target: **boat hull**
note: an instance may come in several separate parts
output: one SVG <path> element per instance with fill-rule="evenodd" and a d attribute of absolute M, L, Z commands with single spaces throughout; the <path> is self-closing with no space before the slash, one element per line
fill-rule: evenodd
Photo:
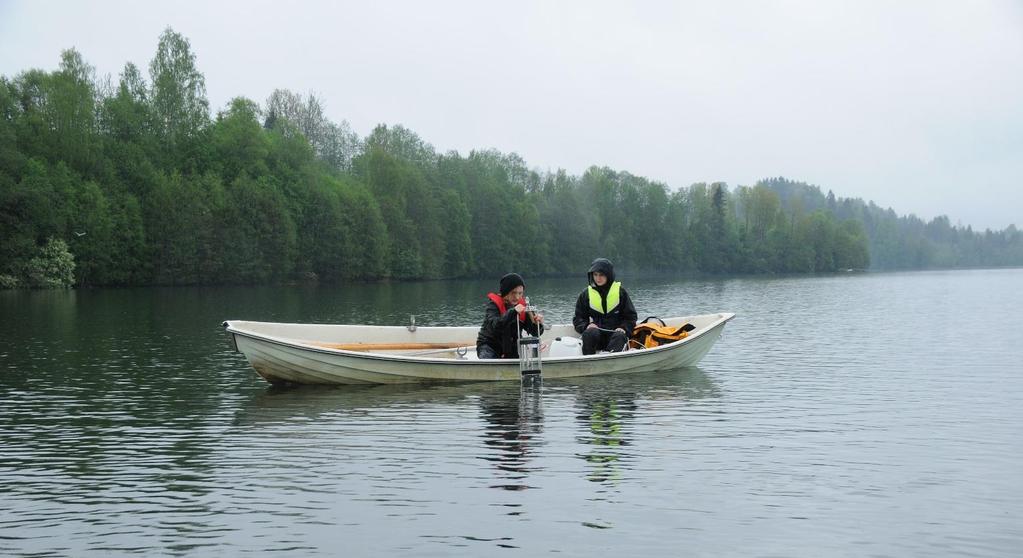
<path fill-rule="evenodd" d="M 478 360 L 474 354 L 459 355 L 453 350 L 444 355 L 386 354 L 322 347 L 328 341 L 340 339 L 349 341 L 360 332 L 352 328 L 366 328 L 361 338 L 396 339 L 404 341 L 410 338 L 432 342 L 466 338 L 475 328 L 420 328 L 415 333 L 403 328 L 360 326 L 316 326 L 297 324 L 265 324 L 260 332 L 259 322 L 225 322 L 226 329 L 232 335 L 235 345 L 261 377 L 272 383 L 321 384 L 382 384 L 475 381 L 508 381 L 521 379 L 517 360 Z M 543 358 L 542 377 L 552 379 L 670 369 L 694 365 L 707 354 L 722 333 L 725 324 L 735 314 L 718 314 L 669 320 L 698 320 L 704 322 L 685 339 L 662 347 L 585 356 Z M 542 338 L 549 342 L 557 334 L 569 334 L 570 326 L 557 326 Z"/>

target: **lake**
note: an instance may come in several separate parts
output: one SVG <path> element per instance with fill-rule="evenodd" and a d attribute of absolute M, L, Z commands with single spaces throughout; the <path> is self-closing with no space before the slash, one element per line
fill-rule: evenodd
<path fill-rule="evenodd" d="M 514 382 L 420 386 L 270 388 L 231 347 L 219 323 L 228 319 L 404 325 L 413 313 L 419 325 L 466 325 L 481 322 L 485 291 L 496 289 L 496 280 L 333 286 L 118 289 L 0 293 L 0 555 L 52 556 L 262 554 L 344 556 L 626 555 L 635 556 L 1019 556 L 1023 541 L 1023 269 L 1005 269 L 796 277 L 681 280 L 622 277 L 642 316 L 736 312 L 717 345 L 698 367 L 638 375 L 545 382 L 538 390 Z M 527 280 L 527 293 L 553 324 L 567 321 L 584 280 Z"/>

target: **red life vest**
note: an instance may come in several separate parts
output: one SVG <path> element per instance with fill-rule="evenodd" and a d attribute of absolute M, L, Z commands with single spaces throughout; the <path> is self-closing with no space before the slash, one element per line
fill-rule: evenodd
<path fill-rule="evenodd" d="M 488 293 L 487 297 L 497 306 L 502 316 L 507 310 L 506 304 L 503 298 L 497 294 L 493 293 Z M 525 312 L 519 312 L 518 319 L 523 322 L 525 321 Z"/>

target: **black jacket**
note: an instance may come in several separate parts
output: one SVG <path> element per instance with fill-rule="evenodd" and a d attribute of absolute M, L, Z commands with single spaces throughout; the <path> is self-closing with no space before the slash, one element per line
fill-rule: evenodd
<path fill-rule="evenodd" d="M 589 299 L 589 289 L 584 289 L 577 300 L 573 321 L 573 325 L 577 332 L 582 333 L 591 321 L 596 324 L 599 328 L 611 330 L 621 328 L 630 336 L 638 318 L 637 312 L 624 286 L 619 288 L 619 304 L 607 314 L 596 312 L 590 308 Z M 592 263 L 588 276 L 589 285 L 597 289 L 605 306 L 609 289 L 615 278 L 613 266 L 607 259 L 599 258 Z M 607 281 L 603 287 L 597 287 L 593 280 L 593 271 L 599 271 L 607 277 Z"/>
<path fill-rule="evenodd" d="M 516 323 L 532 335 L 539 336 L 543 331 L 543 324 L 534 324 L 529 313 L 527 313 L 525 322 L 518 322 L 514 307 L 510 308 L 502 315 L 497 305 L 492 301 L 488 300 L 485 310 L 485 317 L 477 338 L 477 346 L 488 345 L 502 358 L 518 358 L 518 335 Z"/>
<path fill-rule="evenodd" d="M 635 326 L 638 318 L 637 312 L 625 288 L 621 286 L 619 305 L 607 315 L 593 311 L 590 307 L 588 289 L 584 290 L 577 300 L 573 322 L 576 331 L 582 333 L 587 327 L 591 320 L 599 327 L 604 329 L 613 330 L 620 327 L 624 330 L 627 336 L 631 336 L 632 330 Z M 607 289 L 603 289 L 601 293 L 602 299 L 606 304 Z"/>

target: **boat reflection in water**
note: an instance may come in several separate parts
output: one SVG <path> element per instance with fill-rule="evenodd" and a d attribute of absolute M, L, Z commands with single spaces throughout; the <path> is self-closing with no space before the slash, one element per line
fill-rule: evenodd
<path fill-rule="evenodd" d="M 587 479 L 596 482 L 620 480 L 620 470 L 616 463 L 627 456 L 626 446 L 630 445 L 624 431 L 627 422 L 631 420 L 637 408 L 634 398 L 629 396 L 610 396 L 579 393 L 577 418 L 584 431 L 577 439 L 581 444 L 588 446 L 589 450 L 580 456 L 591 466 Z"/>
<path fill-rule="evenodd" d="M 716 399 L 719 390 L 711 379 L 696 367 L 674 370 L 621 376 L 552 380 L 533 385 L 493 382 L 467 384 L 346 386 L 301 386 L 290 388 L 269 388 L 251 399 L 236 413 L 235 424 L 253 432 L 265 431 L 267 436 L 287 438 L 296 453 L 307 453 L 313 460 L 334 459 L 342 475 L 378 474 L 383 470 L 400 470 L 403 474 L 428 478 L 450 473 L 478 480 L 478 486 L 516 492 L 548 485 L 567 474 L 611 486 L 633 466 L 636 452 L 644 452 L 643 440 L 661 440 L 671 435 L 658 420 L 659 409 L 676 411 L 701 399 Z M 565 455 L 581 459 L 585 466 L 565 470 Z M 491 465 L 481 470 L 480 461 Z"/>
<path fill-rule="evenodd" d="M 482 436 L 484 445 L 489 451 L 482 458 L 493 463 L 501 474 L 502 482 L 490 486 L 507 490 L 524 490 L 531 487 L 525 483 L 526 476 L 538 466 L 530 464 L 530 455 L 545 442 L 542 436 L 543 428 L 542 384 L 537 382 L 522 384 L 518 390 L 507 390 L 481 395 L 478 402 L 482 417 L 486 423 Z"/>

